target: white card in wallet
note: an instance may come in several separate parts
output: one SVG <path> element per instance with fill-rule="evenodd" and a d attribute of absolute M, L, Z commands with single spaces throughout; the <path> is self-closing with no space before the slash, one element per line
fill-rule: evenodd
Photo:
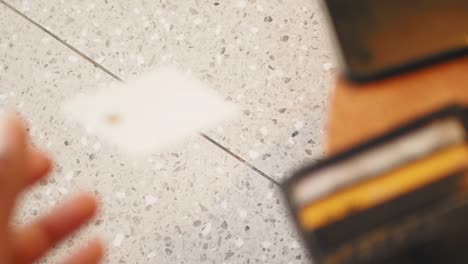
<path fill-rule="evenodd" d="M 235 106 L 209 91 L 202 83 L 173 68 L 168 67 L 154 70 L 136 79 L 125 83 L 114 83 L 103 89 L 98 90 L 88 94 L 82 94 L 64 104 L 64 109 L 67 116 L 77 121 L 92 131 L 96 135 L 133 155 L 142 155 L 163 150 L 181 141 L 203 129 L 207 129 L 219 122 L 234 116 L 237 111 Z"/>

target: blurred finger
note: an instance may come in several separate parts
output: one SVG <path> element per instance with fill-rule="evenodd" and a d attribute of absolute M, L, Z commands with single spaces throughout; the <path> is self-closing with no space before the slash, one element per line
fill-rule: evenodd
<path fill-rule="evenodd" d="M 26 177 L 26 168 L 25 164 L 27 151 L 27 140 L 25 128 L 21 120 L 17 117 L 13 115 L 8 115 L 0 120 L 0 186 L 4 187 L 0 195 L 3 209 L 10 211 L 16 196 L 19 192 L 25 181 Z"/>
<path fill-rule="evenodd" d="M 101 242 L 97 240 L 95 240 L 91 242 L 86 246 L 76 252 L 69 257 L 67 259 L 64 263 L 67 264 L 96 264 L 100 262 L 103 257 L 104 253 L 104 248 Z"/>
<path fill-rule="evenodd" d="M 37 182 L 49 173 L 52 167 L 52 163 L 46 154 L 40 151 L 30 149 L 29 154 L 27 179 L 25 183 L 25 187 L 35 184 Z"/>
<path fill-rule="evenodd" d="M 67 202 L 55 209 L 47 216 L 37 221 L 14 232 L 12 240 L 13 252 L 13 263 L 30 263 L 42 256 L 53 246 L 84 224 L 95 214 L 97 206 L 95 198 L 87 193 L 76 197 Z"/>

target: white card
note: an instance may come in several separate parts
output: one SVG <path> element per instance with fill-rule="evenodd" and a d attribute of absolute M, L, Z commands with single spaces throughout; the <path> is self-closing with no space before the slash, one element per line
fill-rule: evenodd
<path fill-rule="evenodd" d="M 125 84 L 119 83 L 114 83 L 107 87 L 88 94 L 80 95 L 64 104 L 65 114 L 88 128 L 103 139 L 134 155 L 142 155 L 163 150 L 179 142 L 203 129 L 207 129 L 219 122 L 234 116 L 237 112 L 236 107 L 210 92 L 202 83 L 172 68 L 159 68 Z"/>

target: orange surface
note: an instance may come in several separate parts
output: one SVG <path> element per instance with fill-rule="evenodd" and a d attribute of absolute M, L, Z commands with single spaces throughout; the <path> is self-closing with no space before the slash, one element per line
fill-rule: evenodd
<path fill-rule="evenodd" d="M 344 149 L 394 128 L 403 122 L 411 120 L 453 102 L 468 104 L 468 57 L 465 57 L 418 70 L 380 81 L 363 84 L 355 84 L 339 78 L 332 96 L 327 128 L 327 153 L 333 153 Z"/>

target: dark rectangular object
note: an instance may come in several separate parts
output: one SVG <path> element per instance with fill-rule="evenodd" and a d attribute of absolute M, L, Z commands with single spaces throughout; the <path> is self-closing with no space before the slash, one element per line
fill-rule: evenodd
<path fill-rule="evenodd" d="M 316 264 L 364 264 L 409 263 L 413 264 L 440 263 L 468 263 L 468 254 L 464 249 L 468 244 L 468 225 L 465 220 L 468 215 L 468 176 L 466 168 L 454 172 L 440 173 L 443 177 L 382 203 L 366 208 L 358 208 L 325 222 L 314 227 L 308 227 L 302 222 L 301 215 L 309 205 L 326 201 L 353 188 L 359 190 L 365 183 L 398 173 L 400 168 L 417 163 L 425 162 L 427 156 L 431 157 L 461 145 L 464 150 L 467 145 L 465 133 L 468 129 L 468 108 L 461 106 L 449 106 L 405 125 L 382 136 L 331 157 L 318 163 L 303 168 L 282 184 L 284 192 L 297 226 Z M 443 124 L 444 120 L 454 121 L 460 124 L 459 130 L 463 131 L 464 135 L 461 139 L 439 148 L 424 148 L 424 152 L 413 155 L 411 159 L 394 161 L 389 169 L 382 160 L 384 171 L 374 170 L 379 173 L 369 175 L 359 174 L 363 171 L 353 167 L 355 179 L 345 176 L 337 179 L 347 179 L 346 184 L 333 182 L 334 175 L 323 174 L 328 170 L 341 172 L 349 170 L 332 170 L 335 168 L 357 160 L 362 160 L 369 153 L 385 154 L 386 150 L 397 151 L 396 155 L 409 149 L 404 148 L 405 141 L 420 140 L 416 135 L 429 135 L 419 132 L 434 128 L 433 124 Z M 310 188 L 313 195 L 308 196 L 307 189 L 302 187 L 311 180 L 328 184 L 329 189 L 321 187 L 320 192 Z M 451 262 L 436 262 L 441 259 L 451 260 Z M 467 235 L 459 238 L 458 233 Z M 329 181 L 324 176 L 332 177 Z M 320 181 L 321 176 L 326 181 Z M 454 136 L 452 132 L 447 136 Z M 398 148 L 393 147 L 400 143 Z M 301 190 L 301 195 L 296 194 Z"/>
<path fill-rule="evenodd" d="M 468 50 L 468 1 L 462 0 L 411 0 L 323 0 L 334 30 L 344 70 L 351 79 L 358 81 L 366 81 L 381 78 L 452 57 L 466 54 Z"/>

